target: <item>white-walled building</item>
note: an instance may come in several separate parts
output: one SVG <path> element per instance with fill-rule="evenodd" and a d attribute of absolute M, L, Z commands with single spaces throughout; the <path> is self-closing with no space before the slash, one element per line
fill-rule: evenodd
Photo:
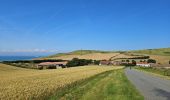
<path fill-rule="evenodd" d="M 137 61 L 136 66 L 148 67 L 151 67 L 151 64 L 146 62 L 138 62 Z"/>

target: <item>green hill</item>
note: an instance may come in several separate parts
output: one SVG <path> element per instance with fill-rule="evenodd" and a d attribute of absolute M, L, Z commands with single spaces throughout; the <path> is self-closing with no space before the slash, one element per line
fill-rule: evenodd
<path fill-rule="evenodd" d="M 120 52 L 118 51 L 108 51 L 94 50 L 75 50 L 77 51 L 73 51 L 68 53 L 60 53 L 53 55 L 47 57 L 57 57 L 69 55 L 83 55 L 95 53 L 111 53 Z"/>
<path fill-rule="evenodd" d="M 140 50 L 124 51 L 108 51 L 92 50 L 78 50 L 67 53 L 61 53 L 53 55 L 47 57 L 41 58 L 39 59 L 67 59 L 65 60 L 71 59 L 77 57 L 77 58 L 88 59 L 108 59 L 108 57 L 112 58 L 113 57 L 118 56 L 115 58 L 120 58 L 128 56 L 143 55 L 150 56 L 151 59 L 153 59 L 157 60 L 158 63 L 167 64 L 169 63 L 170 57 L 170 48 L 160 48 L 158 49 L 152 49 Z M 117 53 L 121 53 L 119 55 L 115 54 Z"/>
<path fill-rule="evenodd" d="M 57 57 L 69 55 L 83 55 L 95 53 L 122 53 L 127 51 L 109 51 L 94 50 L 75 50 L 77 51 L 73 51 L 68 53 L 59 53 L 54 55 L 48 56 L 51 57 Z M 158 49 L 152 49 L 140 50 L 136 50 L 128 51 L 130 53 L 144 54 L 153 55 L 170 56 L 170 48 L 160 48 Z"/>
<path fill-rule="evenodd" d="M 166 56 L 170 56 L 170 48 L 161 48 L 159 49 L 150 49 L 142 50 L 138 50 L 130 51 L 130 52 L 142 54 L 156 55 Z"/>

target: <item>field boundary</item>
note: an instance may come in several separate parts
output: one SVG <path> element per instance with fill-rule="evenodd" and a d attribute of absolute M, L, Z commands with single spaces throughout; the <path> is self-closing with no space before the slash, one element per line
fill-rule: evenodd
<path fill-rule="evenodd" d="M 61 87 L 58 89 L 57 90 L 54 94 L 48 95 L 50 96 L 45 97 L 45 99 L 54 100 L 54 97 L 56 100 L 56 97 L 61 96 L 62 96 L 68 92 L 69 92 L 69 89 L 75 88 L 75 87 L 80 85 L 81 84 L 85 83 L 89 80 L 95 79 L 96 77 L 106 73 L 109 73 L 113 71 L 120 70 L 122 69 L 114 69 L 112 70 L 106 71 L 95 75 L 88 78 L 79 80 L 67 85 L 63 87 Z"/>
<path fill-rule="evenodd" d="M 95 87 L 88 86 L 90 84 L 95 85 L 95 86 L 109 77 L 114 74 L 115 76 L 116 74 L 112 72 L 116 72 L 121 71 L 125 77 L 124 77 L 126 80 L 132 87 L 131 89 L 135 91 L 135 94 L 139 95 L 137 97 L 137 98 L 142 99 L 143 97 L 133 84 L 132 84 L 126 76 L 124 72 L 124 68 L 121 69 L 111 70 L 100 73 L 90 77 L 86 79 L 80 80 L 68 85 L 65 87 L 60 88 L 60 90 L 57 90 L 56 93 L 48 97 L 47 99 L 52 100 L 58 100 L 62 99 L 65 100 L 66 99 L 70 100 L 70 98 L 76 99 L 75 100 L 79 98 L 80 99 L 82 99 L 88 95 L 88 93 L 92 93 L 90 92 L 91 88 L 95 89 Z M 119 97 L 117 98 L 121 97 L 122 94 L 121 94 L 118 92 L 115 93 L 117 94 L 112 94 L 113 96 L 116 95 Z M 126 95 L 130 98 L 135 98 L 130 94 Z M 113 88 L 113 90 L 109 90 L 110 93 L 114 93 L 116 92 L 112 92 L 117 90 L 114 90 Z M 110 86 L 112 85 L 114 85 L 109 83 L 109 87 L 108 86 L 107 84 L 108 89 L 110 87 L 112 89 Z M 87 85 L 85 84 L 89 84 L 87 86 L 86 88 L 81 88 Z M 117 91 L 121 91 L 122 91 L 123 87 L 122 89 L 120 88 L 121 89 Z M 96 94 L 99 95 L 100 98 L 100 94 Z M 84 93 L 85 95 L 85 96 L 83 95 Z M 124 88 L 126 88 L 125 86 Z"/>

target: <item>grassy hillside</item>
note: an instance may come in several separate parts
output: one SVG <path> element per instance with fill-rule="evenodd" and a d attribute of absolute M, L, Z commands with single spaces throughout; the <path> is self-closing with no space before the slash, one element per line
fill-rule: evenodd
<path fill-rule="evenodd" d="M 156 55 L 166 56 L 170 56 L 170 48 L 162 48 L 158 49 L 152 49 L 140 50 L 130 51 L 130 52 L 143 54 Z"/>
<path fill-rule="evenodd" d="M 92 50 L 79 50 L 75 51 L 67 53 L 61 53 L 53 55 L 47 57 L 41 58 L 39 59 L 57 59 L 70 60 L 74 58 L 87 59 L 100 60 L 104 60 L 104 59 L 108 60 L 112 57 L 120 53 L 118 52 L 120 51 L 106 51 Z"/>
<path fill-rule="evenodd" d="M 92 50 L 75 50 L 77 51 L 73 51 L 68 53 L 60 53 L 53 55 L 49 56 L 49 58 L 52 57 L 57 57 L 71 55 L 83 55 L 95 53 L 111 53 L 115 51 L 106 51 Z"/>
<path fill-rule="evenodd" d="M 122 53 L 127 52 L 141 54 L 156 55 L 166 56 L 170 56 L 170 48 L 161 48 L 159 49 L 151 49 L 141 50 L 127 51 L 107 51 L 93 50 L 77 50 L 72 52 L 66 53 L 60 53 L 46 57 L 46 58 L 59 57 L 63 56 L 76 55 L 83 55 L 92 54 L 97 53 L 95 54 L 102 53 L 100 54 L 109 53 Z"/>
<path fill-rule="evenodd" d="M 132 58 L 136 56 L 147 56 L 147 55 L 151 57 L 153 59 L 157 60 L 158 63 L 164 64 L 168 64 L 170 59 L 170 48 L 162 48 L 158 49 L 152 49 L 142 50 L 126 51 L 128 52 L 124 51 L 106 51 L 90 50 L 79 50 L 67 53 L 62 53 L 58 54 L 43 58 L 41 59 L 56 59 L 71 60 L 73 58 L 87 59 L 100 60 L 105 60 L 103 59 L 107 60 L 111 59 L 126 58 Z"/>
<path fill-rule="evenodd" d="M 120 68 L 122 67 L 104 67 L 92 66 L 88 66 L 72 68 L 61 69 L 45 70 L 36 70 L 19 68 L 7 65 L 1 64 L 0 65 L 0 100 L 30 100 L 34 99 L 38 100 L 42 100 L 52 94 L 59 90 L 61 88 L 65 87 L 70 84 L 72 84 L 78 81 L 85 79 L 103 72 Z"/>
<path fill-rule="evenodd" d="M 154 49 L 140 50 L 131 51 L 129 52 L 141 54 L 145 54 L 149 55 L 151 59 L 153 59 L 157 60 L 157 63 L 159 63 L 163 64 L 168 65 L 170 60 L 170 48 L 162 48 L 158 49 Z"/>
<path fill-rule="evenodd" d="M 74 58 L 85 59 L 101 60 L 108 60 L 112 57 L 117 55 L 120 53 L 91 53 L 91 54 L 77 55 L 78 54 L 72 55 L 74 54 L 70 55 L 67 55 L 55 57 L 56 56 L 52 57 L 44 58 L 42 59 L 57 59 L 70 60 Z"/>

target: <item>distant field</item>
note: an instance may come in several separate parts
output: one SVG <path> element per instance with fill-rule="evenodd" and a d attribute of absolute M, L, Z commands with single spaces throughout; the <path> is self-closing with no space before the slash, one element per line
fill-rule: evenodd
<path fill-rule="evenodd" d="M 108 60 L 112 57 L 117 55 L 120 53 L 89 53 L 91 54 L 86 54 L 80 55 L 76 54 L 66 55 L 54 57 L 55 56 L 51 57 L 45 59 L 57 59 L 70 60 L 74 58 L 85 59 L 101 60 Z"/>
<path fill-rule="evenodd" d="M 170 56 L 156 55 L 149 55 L 151 58 L 157 60 L 157 63 L 166 64 L 166 65 L 169 64 L 170 58 Z"/>
<path fill-rule="evenodd" d="M 170 48 L 162 48 L 158 49 L 152 49 L 140 50 L 130 51 L 130 52 L 143 54 L 156 55 L 166 56 L 170 56 Z"/>
<path fill-rule="evenodd" d="M 124 51 L 116 51 L 118 52 L 110 51 L 105 51 L 89 50 L 79 50 L 68 53 L 62 53 L 46 57 L 42 58 L 39 59 L 57 59 L 70 60 L 74 58 L 85 59 L 102 60 L 110 60 L 110 59 L 112 60 L 122 58 L 132 58 L 142 56 L 150 56 L 151 59 L 153 59 L 157 60 L 157 63 L 166 64 L 168 64 L 170 60 L 170 48 L 162 48 L 158 49 L 152 49 L 142 50 L 126 51 L 128 52 Z"/>
<path fill-rule="evenodd" d="M 77 50 L 72 52 L 66 53 L 61 53 L 49 56 L 50 57 L 57 57 L 61 56 L 74 55 L 83 55 L 95 53 L 116 53 L 116 51 L 107 51 L 93 50 Z"/>
<path fill-rule="evenodd" d="M 41 99 L 45 98 L 54 93 L 59 89 L 75 82 L 81 80 L 85 79 L 100 73 L 111 70 L 118 69 L 123 68 L 121 67 L 111 67 L 87 66 L 74 68 L 46 70 L 36 70 L 19 68 L 7 65 L 1 64 L 0 65 L 0 99 L 4 100 L 8 99 L 15 100 L 37 99 Z"/>

